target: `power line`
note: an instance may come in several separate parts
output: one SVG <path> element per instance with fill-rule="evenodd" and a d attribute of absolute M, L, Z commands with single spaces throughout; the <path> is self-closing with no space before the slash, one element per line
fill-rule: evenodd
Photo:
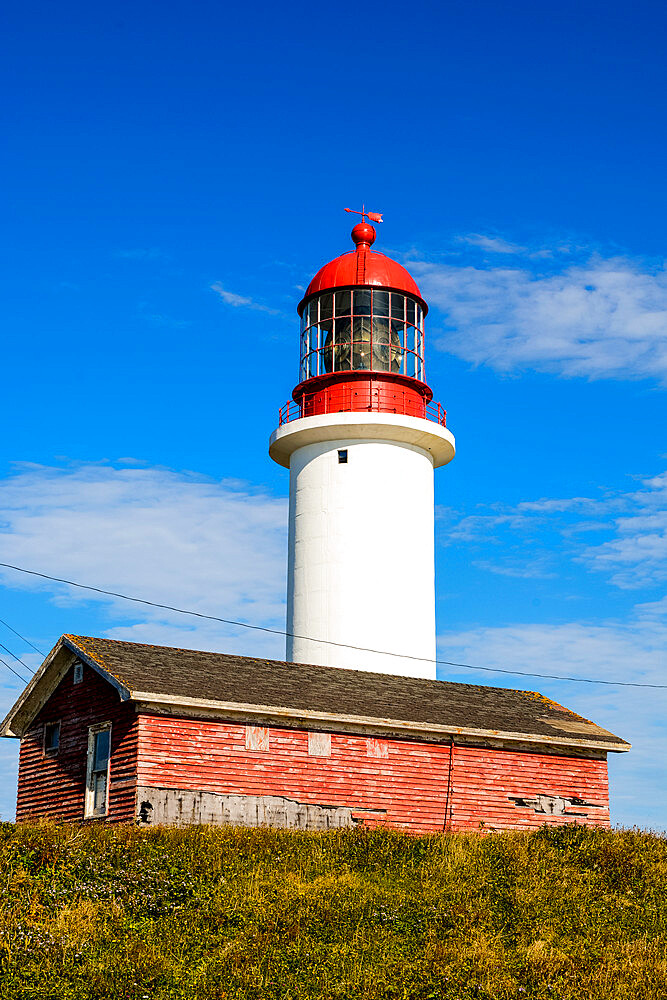
<path fill-rule="evenodd" d="M 228 619 L 199 612 L 180 608 L 84 584 L 6 563 L 0 561 L 0 566 L 21 573 L 64 584 L 80 589 L 118 598 L 123 600 L 202 619 L 262 632 L 364 652 L 368 652 L 421 662 L 432 663 L 476 671 L 570 682 L 639 688 L 667 689 L 667 684 L 655 684 L 639 682 L 628 682 L 569 676 L 489 667 L 426 657 L 411 656 L 386 650 L 380 650 L 300 635 L 282 630 Z"/>
<path fill-rule="evenodd" d="M 17 661 L 23 665 L 27 669 L 30 674 L 34 674 L 36 672 L 30 667 L 19 657 L 11 650 L 7 647 L 4 644 L 0 643 L 0 647 Z"/>
<path fill-rule="evenodd" d="M 41 656 L 45 656 L 47 655 L 37 648 L 32 642 L 22 635 L 4 620 L 0 618 L 0 624 L 4 625 L 8 629 L 12 632 Z"/>
<path fill-rule="evenodd" d="M 28 679 L 24 677 L 20 674 L 9 664 L 0 657 L 0 664 L 2 664 L 16 676 L 25 683 L 29 683 Z"/>

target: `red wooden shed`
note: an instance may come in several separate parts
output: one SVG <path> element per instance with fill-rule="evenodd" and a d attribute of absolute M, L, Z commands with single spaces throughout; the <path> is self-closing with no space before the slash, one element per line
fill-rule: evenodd
<path fill-rule="evenodd" d="M 65 635 L 60 639 L 1 726 L 0 734 L 21 739 L 17 820 L 45 817 L 140 823 L 229 823 L 322 829 L 361 824 L 385 824 L 417 833 L 475 828 L 526 829 L 549 823 L 609 824 L 606 753 L 628 750 L 630 744 L 537 693 L 130 643 L 105 639 Z"/>

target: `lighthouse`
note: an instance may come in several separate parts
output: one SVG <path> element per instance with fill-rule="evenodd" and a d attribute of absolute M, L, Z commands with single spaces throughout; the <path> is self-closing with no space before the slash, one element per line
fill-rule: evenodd
<path fill-rule="evenodd" d="M 287 603 L 287 661 L 435 679 L 436 673 L 434 533 L 434 470 L 449 463 L 455 455 L 455 442 L 440 404 L 435 404 L 425 376 L 425 318 L 429 309 L 414 279 L 401 264 L 373 249 L 377 231 L 366 219 L 382 222 L 381 216 L 363 212 L 351 233 L 354 249 L 325 264 L 312 279 L 298 307 L 300 322 L 300 380 L 279 415 L 279 425 L 270 437 L 270 456 L 290 471 Z"/>
<path fill-rule="evenodd" d="M 301 320 L 300 378 L 270 440 L 270 456 L 290 472 L 287 662 L 65 634 L 59 639 L 0 726 L 0 737 L 21 738 L 16 818 L 147 824 L 227 824 L 320 830 L 381 824 L 421 835 L 445 830 L 526 829 L 569 822 L 609 827 L 607 753 L 628 751 L 629 743 L 534 692 L 436 681 L 433 470 L 454 458 L 454 439 L 424 377 L 424 323 L 428 307 L 411 275 L 398 263 L 372 249 L 378 217 L 365 214 L 351 232 L 355 249 L 325 265 L 314 277 L 297 309 Z"/>

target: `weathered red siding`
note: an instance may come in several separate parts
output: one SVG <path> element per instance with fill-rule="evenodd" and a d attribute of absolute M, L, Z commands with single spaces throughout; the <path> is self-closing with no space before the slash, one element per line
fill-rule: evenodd
<path fill-rule="evenodd" d="M 139 717 L 138 785 L 251 796 L 275 795 L 310 804 L 352 807 L 354 818 L 366 823 L 385 823 L 418 833 L 442 830 L 447 816 L 447 828 L 528 829 L 546 823 L 577 822 L 603 826 L 609 823 L 606 760 L 533 752 L 510 751 L 393 739 L 368 738 L 333 733 L 330 756 L 309 756 L 307 731 L 269 728 L 269 751 L 246 749 L 246 726 L 221 722 L 143 714 Z M 582 804 L 567 802 L 564 815 L 549 815 L 539 809 L 538 795 L 582 800 Z"/>
<path fill-rule="evenodd" d="M 450 801 L 452 829 L 478 828 L 481 823 L 490 828 L 529 828 L 548 823 L 576 822 L 598 826 L 609 826 L 609 806 L 607 760 L 529 752 L 458 746 L 453 751 Z M 581 800 L 581 804 L 567 805 L 565 815 L 555 816 L 536 811 L 533 805 L 519 805 L 515 799 L 534 799 L 538 795 Z"/>
<path fill-rule="evenodd" d="M 137 717 L 132 704 L 121 701 L 115 689 L 88 666 L 84 666 L 82 682 L 74 685 L 72 667 L 60 683 L 21 741 L 18 778 L 17 821 L 47 817 L 75 820 L 83 820 L 88 734 L 88 726 L 108 721 L 112 722 L 108 821 L 132 821 L 135 809 Z M 43 750 L 44 723 L 60 720 L 60 748 L 56 754 L 45 754 Z"/>

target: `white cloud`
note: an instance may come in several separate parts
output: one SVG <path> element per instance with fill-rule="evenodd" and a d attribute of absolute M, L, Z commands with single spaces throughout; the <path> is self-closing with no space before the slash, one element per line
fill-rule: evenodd
<path fill-rule="evenodd" d="M 0 537 L 4 562 L 154 601 L 229 619 L 284 627 L 286 502 L 236 482 L 219 482 L 166 469 L 86 464 L 64 469 L 25 465 L 0 485 Z M 238 651 L 280 654 L 283 639 L 181 616 L 173 613 L 92 594 L 2 569 L 0 578 L 7 587 L 46 590 L 56 601 L 73 606 L 92 599 L 104 601 L 112 630 L 106 633 L 154 642 L 165 641 L 180 645 L 234 648 Z"/>
<path fill-rule="evenodd" d="M 526 248 L 516 244 L 507 241 L 501 238 L 475 233 L 460 237 L 460 241 L 490 253 L 501 254 L 519 254 L 525 252 Z"/>
<path fill-rule="evenodd" d="M 242 307 L 275 315 L 278 315 L 279 311 L 256 302 L 251 298 L 243 296 L 225 289 L 220 282 L 216 282 L 210 286 L 211 290 L 215 291 L 226 304 L 236 308 Z"/>
<path fill-rule="evenodd" d="M 595 256 L 559 270 L 536 271 L 527 263 L 522 267 L 484 267 L 416 262 L 409 263 L 427 299 L 444 313 L 451 331 L 442 336 L 438 347 L 475 364 L 485 364 L 500 372 L 509 373 L 529 369 L 571 377 L 604 378 L 657 378 L 667 383 L 667 271 L 664 266 L 650 268 L 624 257 L 606 258 Z"/>
<path fill-rule="evenodd" d="M 641 487 L 624 492 L 607 490 L 598 497 L 546 498 L 523 501 L 511 509 L 494 504 L 485 512 L 468 515 L 458 520 L 449 512 L 450 522 L 441 535 L 444 544 L 473 543 L 482 539 L 498 548 L 505 542 L 504 552 L 514 559 L 511 547 L 507 548 L 508 533 L 522 539 L 537 538 L 542 546 L 547 546 L 547 531 L 559 533 L 566 547 L 549 546 L 549 558 L 565 553 L 592 571 L 606 574 L 613 585 L 626 590 L 658 585 L 667 580 L 667 473 L 644 479 Z M 509 561 L 478 561 L 475 565 L 500 575 L 528 577 L 551 576 L 551 570 L 545 560 L 532 548 L 526 555 L 525 564 Z M 595 532 L 611 533 L 612 537 L 598 543 L 582 545 L 581 535 Z"/>
<path fill-rule="evenodd" d="M 509 564 L 495 563 L 489 560 L 474 560 L 472 565 L 497 575 L 513 578 L 524 579 L 552 579 L 557 578 L 558 574 L 547 568 L 547 560 L 543 557 L 535 557 L 531 552 L 524 560 Z"/>
<path fill-rule="evenodd" d="M 667 473 L 645 480 L 644 488 L 626 495 L 627 513 L 617 517 L 614 522 L 616 537 L 599 545 L 586 547 L 581 558 L 595 570 L 611 574 L 611 581 L 620 588 L 629 589 L 660 583 L 667 580 Z"/>

